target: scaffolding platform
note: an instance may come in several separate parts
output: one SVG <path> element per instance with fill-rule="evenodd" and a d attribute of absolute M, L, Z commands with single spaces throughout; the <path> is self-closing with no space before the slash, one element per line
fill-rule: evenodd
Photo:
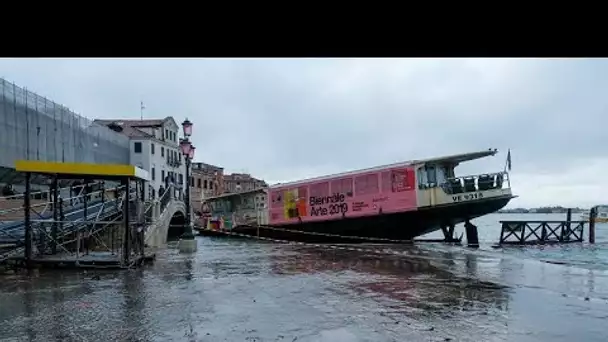
<path fill-rule="evenodd" d="M 147 171 L 132 165 L 46 162 L 42 161 L 18 160 L 15 164 L 15 170 L 25 174 L 24 215 L 24 249 L 22 255 L 9 257 L 13 265 L 31 268 L 98 268 L 121 269 L 141 266 L 155 259 L 155 254 L 144 251 L 144 242 L 145 210 L 144 195 L 149 176 Z M 58 180 L 79 180 L 83 185 L 105 180 L 120 181 L 121 185 L 110 192 L 115 192 L 114 198 L 104 199 L 107 191 L 101 181 L 101 200 L 97 205 L 102 207 L 98 210 L 93 210 L 89 204 L 93 193 L 84 186 L 79 199 L 82 203 L 82 214 L 77 218 L 67 217 L 62 211 L 63 199 L 59 198 Z M 50 205 L 53 212 L 52 218 L 34 221 L 31 216 L 31 178 L 33 174 L 49 177 L 51 198 Z"/>
<path fill-rule="evenodd" d="M 77 256 L 72 254 L 62 254 L 37 256 L 31 259 L 31 264 L 33 268 L 70 269 L 124 269 L 139 266 L 153 262 L 156 257 L 156 253 L 147 253 L 143 255 L 133 256 L 130 260 L 130 265 L 125 265 L 120 255 L 107 252 L 91 252 L 90 254 Z M 15 264 L 25 264 L 27 260 L 23 257 L 17 257 L 10 260 Z"/>

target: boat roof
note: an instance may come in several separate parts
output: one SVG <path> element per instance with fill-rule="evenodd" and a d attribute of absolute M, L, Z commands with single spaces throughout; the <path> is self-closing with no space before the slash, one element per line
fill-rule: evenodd
<path fill-rule="evenodd" d="M 425 159 L 406 161 L 355 170 L 345 172 L 310 178 L 284 183 L 279 183 L 271 185 L 270 188 L 278 188 L 297 185 L 311 182 L 327 180 L 340 177 L 355 175 L 361 173 L 379 171 L 384 169 L 425 164 L 454 164 L 456 165 L 460 163 L 490 156 L 493 156 L 498 153 L 498 149 L 489 149 L 485 150 L 445 156 Z"/>

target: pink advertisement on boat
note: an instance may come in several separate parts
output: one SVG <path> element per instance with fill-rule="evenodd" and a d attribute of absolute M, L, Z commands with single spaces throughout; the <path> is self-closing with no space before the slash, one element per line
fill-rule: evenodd
<path fill-rule="evenodd" d="M 413 167 L 402 167 L 344 176 L 338 176 L 324 180 L 307 182 L 291 186 L 287 185 L 271 189 L 269 199 L 270 224 L 287 224 L 314 221 L 333 220 L 343 218 L 416 210 L 416 186 L 415 173 Z"/>

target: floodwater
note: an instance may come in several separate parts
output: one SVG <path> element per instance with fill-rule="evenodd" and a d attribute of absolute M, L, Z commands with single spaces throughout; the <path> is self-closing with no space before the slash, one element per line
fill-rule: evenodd
<path fill-rule="evenodd" d="M 386 248 L 406 250 L 410 256 L 379 255 L 367 252 L 333 250 L 239 239 L 198 237 L 198 253 L 185 256 L 172 247 L 159 252 L 156 263 L 143 269 L 117 272 L 39 272 L 0 276 L 0 341 L 347 341 L 604 341 L 608 339 L 605 323 L 608 318 L 608 268 L 600 265 L 608 265 L 603 243 L 606 230 L 598 226 L 598 244 L 594 247 L 575 245 L 555 247 L 494 249 L 488 246 L 498 240 L 499 232 L 498 219 L 526 219 L 512 215 L 490 215 L 477 221 L 483 246 L 478 250 L 438 244 L 423 244 L 415 246 L 364 246 L 380 250 Z M 564 264 L 546 263 L 550 260 L 576 261 Z"/>

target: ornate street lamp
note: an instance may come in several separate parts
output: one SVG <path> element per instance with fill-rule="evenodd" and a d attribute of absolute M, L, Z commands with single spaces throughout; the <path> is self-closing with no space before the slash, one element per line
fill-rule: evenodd
<path fill-rule="evenodd" d="M 185 138 L 189 138 L 191 136 L 192 132 L 192 128 L 193 124 L 186 118 L 186 120 L 182 123 L 184 136 Z"/>
<path fill-rule="evenodd" d="M 181 151 L 184 156 L 184 157 L 188 158 L 190 154 L 191 148 L 192 150 L 192 145 L 188 138 L 184 138 L 186 139 L 180 139 L 180 147 Z"/>
<path fill-rule="evenodd" d="M 189 155 L 189 159 L 191 162 L 194 158 L 195 151 L 196 147 L 192 145 L 191 144 L 190 150 L 188 154 Z"/>
<path fill-rule="evenodd" d="M 185 252 L 192 252 L 196 251 L 196 243 L 192 228 L 192 224 L 190 196 L 190 168 L 194 155 L 195 148 L 191 143 L 189 139 L 192 133 L 192 128 L 193 124 L 187 119 L 182 123 L 184 138 L 180 140 L 180 146 L 181 152 L 184 157 L 186 169 L 185 180 L 186 193 L 185 191 L 186 218 L 185 222 L 184 233 L 181 238 L 180 245 L 180 251 Z"/>

